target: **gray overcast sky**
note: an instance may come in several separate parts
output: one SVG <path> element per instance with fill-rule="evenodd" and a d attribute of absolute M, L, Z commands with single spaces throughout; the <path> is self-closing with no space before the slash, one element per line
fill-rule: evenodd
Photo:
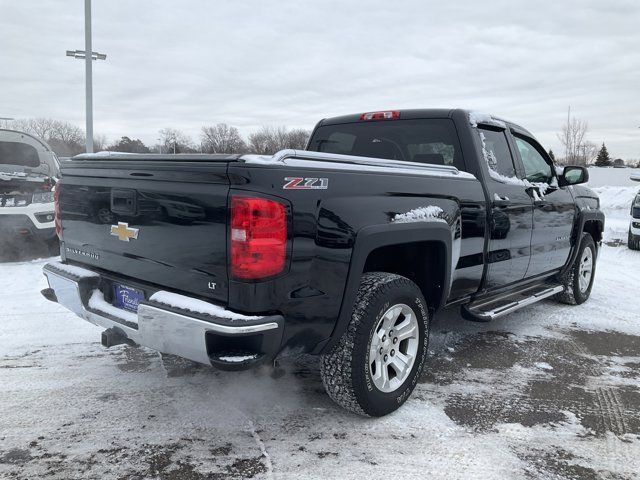
<path fill-rule="evenodd" d="M 107 61 L 94 62 L 94 106 L 95 130 L 112 140 L 126 134 L 155 144 L 158 129 L 169 126 L 180 128 L 197 139 L 200 126 L 224 121 L 240 128 L 246 134 L 264 124 L 311 128 L 319 118 L 341 114 L 393 108 L 456 107 L 479 109 L 523 124 L 547 146 L 562 154 L 556 135 L 565 120 L 568 104 L 577 117 L 590 123 L 589 140 L 607 143 L 611 155 L 640 159 L 640 0 L 594 1 L 336 1 L 155 1 L 93 0 L 94 50 L 108 55 Z M 84 49 L 83 0 L 0 1 L 0 117 L 53 117 L 84 125 L 84 68 L 81 61 L 65 57 L 66 49 Z"/>

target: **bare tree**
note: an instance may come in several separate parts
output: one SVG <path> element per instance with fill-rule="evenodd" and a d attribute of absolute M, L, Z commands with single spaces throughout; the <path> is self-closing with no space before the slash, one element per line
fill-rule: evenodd
<path fill-rule="evenodd" d="M 246 151 L 246 145 L 237 128 L 223 123 L 219 123 L 214 126 L 202 127 L 201 136 L 202 152 L 213 153 L 240 153 Z"/>
<path fill-rule="evenodd" d="M 577 163 L 583 165 L 589 165 L 595 162 L 598 154 L 598 148 L 596 144 L 589 141 L 585 141 L 580 147 L 579 149 Z"/>
<path fill-rule="evenodd" d="M 267 127 L 263 127 L 262 129 L 257 132 L 251 133 L 248 138 L 248 142 L 249 150 L 254 153 L 259 154 L 271 154 L 271 148 L 269 134 Z"/>
<path fill-rule="evenodd" d="M 83 152 L 85 137 L 83 130 L 71 123 L 63 121 L 47 118 L 32 118 L 30 119 L 20 119 L 16 120 L 11 123 L 11 128 L 27 132 L 40 138 L 47 142 L 58 156 L 72 156 Z"/>
<path fill-rule="evenodd" d="M 566 123 L 562 128 L 562 132 L 557 137 L 564 147 L 565 151 L 564 163 L 568 164 L 587 165 L 588 153 L 591 153 L 591 148 L 587 144 L 585 137 L 588 130 L 588 122 L 573 118 L 568 118 Z"/>
<path fill-rule="evenodd" d="M 160 130 L 159 133 L 163 152 L 168 153 L 192 153 L 196 151 L 193 142 L 190 137 L 181 131 L 180 130 L 168 127 Z"/>
<path fill-rule="evenodd" d="M 27 119 L 18 119 L 11 122 L 11 128 L 29 133 L 38 137 L 46 141 L 49 139 L 54 137 L 54 133 L 59 122 L 59 121 L 49 118 L 29 118 Z"/>
<path fill-rule="evenodd" d="M 107 139 L 105 135 L 101 134 L 94 134 L 93 142 L 94 146 L 94 151 L 97 152 L 103 151 L 107 150 Z"/>
<path fill-rule="evenodd" d="M 254 153 L 261 154 L 274 154 L 278 149 L 278 138 L 280 135 L 277 128 L 268 126 L 264 126 L 260 130 L 249 135 L 248 137 L 250 150 Z"/>
<path fill-rule="evenodd" d="M 79 127 L 68 122 L 60 121 L 54 121 L 53 131 L 47 141 L 54 151 L 60 156 L 73 156 L 85 152 L 85 134 Z"/>
<path fill-rule="evenodd" d="M 304 150 L 310 137 L 310 131 L 303 129 L 294 129 L 288 132 L 288 148 Z"/>
<path fill-rule="evenodd" d="M 304 149 L 310 134 L 308 131 L 300 129 L 289 131 L 283 126 L 276 127 L 270 126 L 263 126 L 260 130 L 249 135 L 249 147 L 251 151 L 260 154 L 273 154 L 280 150 L 292 148 L 297 149 Z"/>
<path fill-rule="evenodd" d="M 50 138 L 56 139 L 62 142 L 70 145 L 73 144 L 83 144 L 85 141 L 85 135 L 82 129 L 75 125 L 68 122 L 60 121 L 55 121 L 53 133 Z"/>

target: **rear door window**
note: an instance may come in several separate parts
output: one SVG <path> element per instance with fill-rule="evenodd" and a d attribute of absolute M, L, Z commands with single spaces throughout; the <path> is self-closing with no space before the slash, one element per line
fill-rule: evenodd
<path fill-rule="evenodd" d="M 353 123 L 321 126 L 315 132 L 309 144 L 309 150 L 313 151 L 406 161 L 428 164 L 454 166 L 461 170 L 466 170 L 454 124 L 451 119 L 410 119 L 406 120 L 367 121 Z"/>
<path fill-rule="evenodd" d="M 487 163 L 490 170 L 499 175 L 491 175 L 495 179 L 501 179 L 499 177 L 516 178 L 516 173 L 514 163 L 504 130 L 495 130 L 484 128 L 478 128 L 482 144 L 483 154 L 484 158 Z"/>

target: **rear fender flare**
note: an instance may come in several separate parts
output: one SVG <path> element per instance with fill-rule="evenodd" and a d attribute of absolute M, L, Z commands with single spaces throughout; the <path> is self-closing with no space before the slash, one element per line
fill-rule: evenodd
<path fill-rule="evenodd" d="M 357 233 L 339 315 L 331 337 L 317 346 L 314 353 L 321 353 L 330 350 L 339 340 L 347 328 L 351 318 L 352 310 L 367 259 L 371 252 L 381 247 L 411 243 L 431 241 L 441 243 L 445 250 L 446 260 L 444 264 L 444 278 L 442 294 L 439 304 L 444 305 L 449 294 L 451 285 L 453 229 L 447 222 L 439 221 L 438 222 L 377 225 L 363 228 Z"/>
<path fill-rule="evenodd" d="M 573 245 L 567 263 L 563 268 L 561 272 L 561 275 L 565 274 L 571 267 L 574 263 L 578 254 L 582 235 L 585 231 L 585 226 L 587 222 L 594 221 L 599 224 L 601 233 L 604 229 L 605 216 L 603 212 L 597 211 L 579 210 L 573 235 Z M 597 243 L 596 239 L 593 240 Z"/>

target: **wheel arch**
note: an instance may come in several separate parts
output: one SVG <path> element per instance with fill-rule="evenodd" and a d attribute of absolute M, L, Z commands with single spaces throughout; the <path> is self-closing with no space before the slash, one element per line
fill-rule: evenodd
<path fill-rule="evenodd" d="M 595 219 L 590 219 L 585 221 L 582 230 L 583 233 L 589 233 L 592 237 L 597 246 L 602 240 L 604 227 L 603 220 Z"/>
<path fill-rule="evenodd" d="M 593 211 L 589 211 L 579 210 L 572 237 L 573 245 L 567 262 L 560 273 L 563 275 L 573 266 L 578 254 L 582 235 L 586 233 L 590 234 L 594 240 L 597 250 L 602 240 L 604 228 L 605 217 L 603 213 L 597 210 Z"/>
<path fill-rule="evenodd" d="M 319 344 L 314 353 L 321 353 L 329 350 L 337 343 L 349 324 L 353 305 L 356 297 L 362 275 L 367 272 L 380 271 L 402 275 L 414 281 L 423 293 L 430 309 L 436 309 L 445 304 L 450 291 L 452 264 L 452 228 L 447 222 L 436 222 L 381 225 L 366 227 L 359 231 L 356 237 L 339 315 L 332 333 L 328 340 Z"/>

